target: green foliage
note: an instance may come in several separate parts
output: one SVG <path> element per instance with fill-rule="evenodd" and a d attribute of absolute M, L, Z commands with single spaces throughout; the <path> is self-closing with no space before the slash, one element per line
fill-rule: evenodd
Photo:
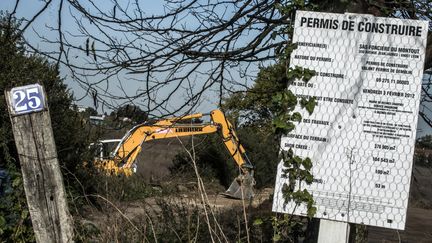
<path fill-rule="evenodd" d="M 110 117 L 111 116 L 113 116 L 118 119 L 124 118 L 128 118 L 132 120 L 132 122 L 137 123 L 141 123 L 145 122 L 148 118 L 148 114 L 139 107 L 135 105 L 131 105 L 127 104 L 118 108 L 116 112 L 111 113 Z"/>
<path fill-rule="evenodd" d="M 82 115 L 87 118 L 87 117 L 92 116 L 97 116 L 98 114 L 98 113 L 95 109 L 91 107 L 87 107 L 83 113 L 82 111 Z"/>
<path fill-rule="evenodd" d="M 278 162 L 278 146 L 280 141 L 277 140 L 273 134 L 254 126 L 245 126 L 237 128 L 237 132 L 246 151 L 248 157 L 253 163 L 257 172 L 254 176 L 256 183 L 255 188 L 269 187 L 273 187 L 276 174 L 276 169 Z"/>
<path fill-rule="evenodd" d="M 288 86 L 288 79 L 286 75 L 286 64 L 284 63 L 280 62 L 270 66 L 261 68 L 255 81 L 254 86 L 244 93 L 235 93 L 228 98 L 225 99 L 222 105 L 223 110 L 230 115 L 231 118 L 240 122 L 240 125 L 245 125 L 249 124 L 260 127 L 263 129 L 271 130 L 271 126 L 269 122 L 272 119 L 277 108 L 273 96 L 277 95 L 281 92 L 284 92 Z M 280 93 L 281 99 L 284 95 Z"/>
<path fill-rule="evenodd" d="M 432 135 L 427 135 L 417 139 L 416 142 L 416 147 L 420 149 L 432 149 Z"/>
<path fill-rule="evenodd" d="M 316 72 L 313 70 L 308 69 L 297 66 L 293 67 L 295 68 L 289 68 L 287 72 L 287 76 L 288 80 L 292 81 L 298 79 L 296 80 L 301 80 L 305 82 L 308 82 L 312 77 L 316 75 Z"/>
<path fill-rule="evenodd" d="M 416 165 L 418 165 L 431 168 L 432 166 L 432 135 L 427 135 L 425 136 L 417 139 L 416 142 L 416 152 L 414 156 L 414 161 Z"/>
<path fill-rule="evenodd" d="M 307 110 L 310 116 L 312 114 L 314 109 L 317 104 L 316 99 L 315 97 L 310 97 L 309 99 L 303 98 L 301 99 L 300 103 L 301 107 Z"/>
<path fill-rule="evenodd" d="M 2 192 L 0 195 L 0 241 L 7 240 L 10 242 L 34 242 L 35 240 L 28 209 L 26 203 L 26 199 L 24 196 L 24 191 L 22 177 L 13 166 L 11 163 L 7 169 L 8 172 L 6 177 L 0 178 L 0 192 Z"/>
<path fill-rule="evenodd" d="M 287 72 L 284 69 L 286 65 L 278 63 L 271 67 L 262 69 L 258 76 L 259 78 L 252 89 L 252 93 L 247 93 L 242 96 L 238 95 L 226 100 L 225 106 L 230 108 L 228 112 L 237 116 L 239 120 L 243 120 L 240 114 L 254 114 L 259 119 L 253 120 L 251 119 L 241 125 L 238 131 L 245 129 L 262 131 L 259 133 L 249 133 L 253 135 L 248 137 L 239 132 L 239 135 L 248 153 L 254 152 L 257 144 L 261 146 L 259 151 L 271 151 L 272 156 L 268 156 L 270 160 L 255 159 L 251 157 L 251 161 L 257 166 L 256 181 L 260 176 L 265 175 L 269 181 L 274 182 L 277 161 L 277 154 L 279 150 L 279 142 L 275 142 L 274 136 L 279 137 L 290 132 L 295 128 L 295 124 L 302 121 L 302 115 L 294 109 L 299 106 L 304 109 L 311 115 L 317 104 L 315 97 L 303 98 L 300 99 L 287 88 L 292 79 L 302 80 L 306 82 L 310 80 L 311 76 L 304 77 L 305 72 L 309 75 L 315 75 L 313 71 L 297 68 Z M 271 219 L 274 232 L 272 241 L 284 241 L 288 239 L 293 239 L 303 234 L 305 226 L 316 212 L 312 195 L 306 190 L 301 188 L 302 183 L 311 184 L 313 180 L 313 175 L 311 174 L 312 162 L 309 158 L 302 158 L 295 156 L 292 150 L 279 152 L 279 154 L 284 164 L 283 176 L 288 179 L 288 183 L 284 185 L 282 190 L 285 203 L 293 202 L 299 205 L 303 204 L 307 207 L 308 219 L 304 220 L 300 218 L 293 218 L 286 215 L 282 217 L 274 217 Z M 262 219 L 254 220 L 254 226 L 258 227 L 263 223 Z M 263 139 L 265 133 L 269 137 L 273 137 L 272 141 Z M 268 87 L 273 87 L 269 93 L 265 92 Z M 286 73 L 292 73 L 289 78 Z M 273 75 L 282 75 L 282 77 L 276 77 Z M 240 104 L 237 108 L 235 103 Z"/>
<path fill-rule="evenodd" d="M 222 186 L 228 187 L 237 174 L 235 174 L 238 170 L 233 160 L 227 152 L 223 144 L 223 141 L 218 135 L 214 134 L 206 137 L 200 137 L 204 139 L 194 138 L 191 139 L 195 139 L 194 144 L 195 160 L 201 177 L 210 180 L 216 178 Z M 192 178 L 195 178 L 195 173 L 193 169 L 193 165 L 190 157 L 188 153 L 184 152 L 177 155 L 173 162 L 175 163 L 170 169 L 171 173 L 177 176 Z M 191 143 L 186 147 L 190 150 Z"/>
<path fill-rule="evenodd" d="M 237 133 L 249 159 L 254 162 L 256 170 L 260 172 L 254 175 L 256 183 L 255 187 L 258 188 L 273 186 L 276 173 L 275 167 L 277 166 L 278 160 L 277 154 L 279 141 L 272 135 L 254 126 L 243 126 L 236 130 Z M 228 187 L 236 176 L 238 176 L 238 169 L 236 164 L 223 144 L 223 141 L 217 134 L 208 136 L 208 137 L 202 140 L 195 138 L 195 159 L 201 176 L 208 180 L 213 180 L 215 177 L 223 186 Z M 174 159 L 174 166 L 170 169 L 173 174 L 184 177 L 195 178 L 195 176 L 189 155 L 186 153 L 181 153 Z"/>
<path fill-rule="evenodd" d="M 97 226 L 91 222 L 75 220 L 74 222 L 75 232 L 75 242 L 98 242 L 98 240 L 102 237 L 101 232 Z"/>
<path fill-rule="evenodd" d="M 283 185 L 282 189 L 282 193 L 284 200 L 284 205 L 293 202 L 297 205 L 305 204 L 307 209 L 307 214 L 310 219 L 315 215 L 316 209 L 312 195 L 305 189 L 302 190 L 301 186 L 304 182 L 309 185 L 313 182 L 313 175 L 311 174 L 312 164 L 310 158 L 303 158 L 294 155 L 292 148 L 287 151 L 280 149 L 280 157 L 284 166 L 282 177 L 287 178 L 288 182 Z M 298 103 L 298 97 L 290 91 L 286 90 L 275 94 L 272 98 L 274 102 L 274 117 L 272 121 L 273 133 L 279 137 L 287 134 L 295 128 L 295 123 L 301 122 L 302 118 L 301 114 L 294 111 Z M 275 218 L 273 225 L 275 232 L 272 240 L 276 242 L 283 239 L 290 238 L 298 232 L 299 228 L 303 227 L 303 223 L 285 215 L 282 220 Z M 316 72 L 298 67 L 287 71 L 287 76 L 288 80 L 301 80 L 305 82 L 309 81 Z M 301 98 L 300 103 L 300 107 L 306 110 L 311 115 L 317 103 L 315 97 L 309 98 Z"/>
<path fill-rule="evenodd" d="M 288 179 L 288 184 L 284 184 L 282 190 L 283 196 L 285 201 L 285 205 L 289 202 L 293 201 L 297 204 L 306 204 L 307 208 L 307 213 L 310 218 L 312 218 L 316 211 L 316 207 L 313 207 L 314 203 L 312 195 L 305 189 L 301 190 L 301 185 L 300 183 L 304 182 L 309 186 L 313 181 L 313 176 L 310 171 L 312 167 L 312 163 L 309 157 L 303 159 L 299 157 L 294 155 L 292 148 L 287 151 L 282 151 L 282 160 L 284 164 L 285 169 L 283 169 L 283 177 Z"/>
<path fill-rule="evenodd" d="M 312 242 L 316 241 L 317 232 L 314 232 L 317 225 L 312 219 L 286 214 L 276 214 L 271 217 L 268 221 L 270 221 L 272 226 L 273 231 L 272 240 L 274 242 Z"/>
<path fill-rule="evenodd" d="M 294 44 L 288 42 L 275 51 L 280 57 L 276 64 L 261 69 L 254 85 L 248 92 L 235 94 L 225 100 L 223 108 L 239 121 L 241 126 L 255 126 L 277 137 L 284 136 L 293 130 L 296 124 L 302 121 L 302 114 L 295 110 L 299 107 L 306 110 L 308 114 L 312 114 L 317 104 L 315 97 L 305 97 L 299 98 L 287 88 L 295 81 L 300 82 L 308 82 L 316 73 L 315 71 L 297 66 L 288 69 L 291 53 L 298 47 Z M 285 205 L 289 202 L 293 202 L 298 205 L 302 204 L 307 207 L 309 219 L 317 212 L 312 195 L 306 190 L 301 188 L 302 183 L 310 184 L 314 181 L 311 173 L 312 163 L 309 158 L 302 158 L 295 156 L 293 150 L 284 151 L 279 148 L 279 155 L 284 165 L 283 176 L 288 179 L 282 190 L 285 201 Z M 298 228 L 300 222 L 284 215 L 284 219 L 274 218 L 273 225 L 274 230 L 273 242 L 289 238 Z M 277 4 L 276 9 L 284 16 L 290 16 L 293 20 L 294 12 L 299 9 L 313 9 L 318 6 L 310 2 L 298 0 L 285 3 Z M 272 33 L 272 38 L 284 38 L 285 35 L 292 36 L 293 29 L 291 25 L 287 25 Z M 268 162 L 251 160 L 258 165 Z M 257 175 L 263 173 L 257 169 Z M 261 225 L 261 220 L 256 222 Z M 274 171 L 276 166 L 272 167 Z"/>
<path fill-rule="evenodd" d="M 274 116 L 272 122 L 273 134 L 286 134 L 292 131 L 295 127 L 294 122 L 299 122 L 301 119 L 301 115 L 297 112 L 291 114 L 297 104 L 297 97 L 289 90 L 284 90 L 286 91 L 281 91 L 275 94 L 272 98 L 273 104 L 272 102 L 274 112 Z"/>

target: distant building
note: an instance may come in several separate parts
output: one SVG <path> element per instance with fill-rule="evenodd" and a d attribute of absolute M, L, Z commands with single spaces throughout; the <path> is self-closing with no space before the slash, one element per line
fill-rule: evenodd
<path fill-rule="evenodd" d="M 90 123 L 90 124 L 95 125 L 102 125 L 104 121 L 106 116 L 104 115 L 100 116 L 91 116 L 89 117 Z"/>
<path fill-rule="evenodd" d="M 124 122 L 132 122 L 132 119 L 128 117 L 121 117 L 121 121 Z"/>
<path fill-rule="evenodd" d="M 79 112 L 85 112 L 87 108 L 88 107 L 81 106 L 77 106 L 78 113 Z"/>

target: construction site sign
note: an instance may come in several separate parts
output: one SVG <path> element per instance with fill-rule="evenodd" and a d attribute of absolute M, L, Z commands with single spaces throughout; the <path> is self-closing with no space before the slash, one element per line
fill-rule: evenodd
<path fill-rule="evenodd" d="M 326 219 L 398 229 L 404 229 L 408 201 L 422 81 L 428 25 L 427 21 L 375 17 L 370 15 L 328 13 L 297 11 L 295 21 L 293 43 L 297 43 L 297 47 L 291 55 L 290 67 L 298 66 L 316 71 L 316 75 L 307 83 L 298 79 L 288 88 L 299 97 L 316 97 L 317 105 L 312 116 L 302 111 L 303 121 L 296 126 L 295 130 L 281 139 L 281 147 L 285 150 L 292 149 L 297 156 L 312 158 L 314 181 L 311 185 L 300 184 L 301 188 L 312 193 L 317 209 L 316 217 Z M 282 196 L 282 185 L 288 181 L 282 176 L 283 163 L 279 163 L 272 211 L 302 215 L 306 215 L 305 205 L 297 205 L 292 202 L 286 203 Z"/>

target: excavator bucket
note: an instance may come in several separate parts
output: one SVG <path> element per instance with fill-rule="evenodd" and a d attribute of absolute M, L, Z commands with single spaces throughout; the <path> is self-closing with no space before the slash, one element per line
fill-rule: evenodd
<path fill-rule="evenodd" d="M 252 175 L 248 174 L 243 174 L 234 179 L 230 186 L 225 193 L 223 193 L 224 196 L 237 199 L 251 199 L 254 197 L 253 186 L 255 185 L 255 181 Z"/>

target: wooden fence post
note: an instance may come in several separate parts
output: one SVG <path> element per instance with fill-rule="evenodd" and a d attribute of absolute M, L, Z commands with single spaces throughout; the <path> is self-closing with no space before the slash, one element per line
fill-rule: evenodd
<path fill-rule="evenodd" d="M 41 85 L 27 85 L 29 86 L 18 87 L 6 92 L 6 97 L 9 109 L 13 132 L 21 166 L 23 177 L 23 183 L 30 214 L 37 242 L 73 242 L 73 221 L 68 209 L 62 175 L 60 171 L 51 123 L 49 111 L 46 102 L 44 90 Z"/>

